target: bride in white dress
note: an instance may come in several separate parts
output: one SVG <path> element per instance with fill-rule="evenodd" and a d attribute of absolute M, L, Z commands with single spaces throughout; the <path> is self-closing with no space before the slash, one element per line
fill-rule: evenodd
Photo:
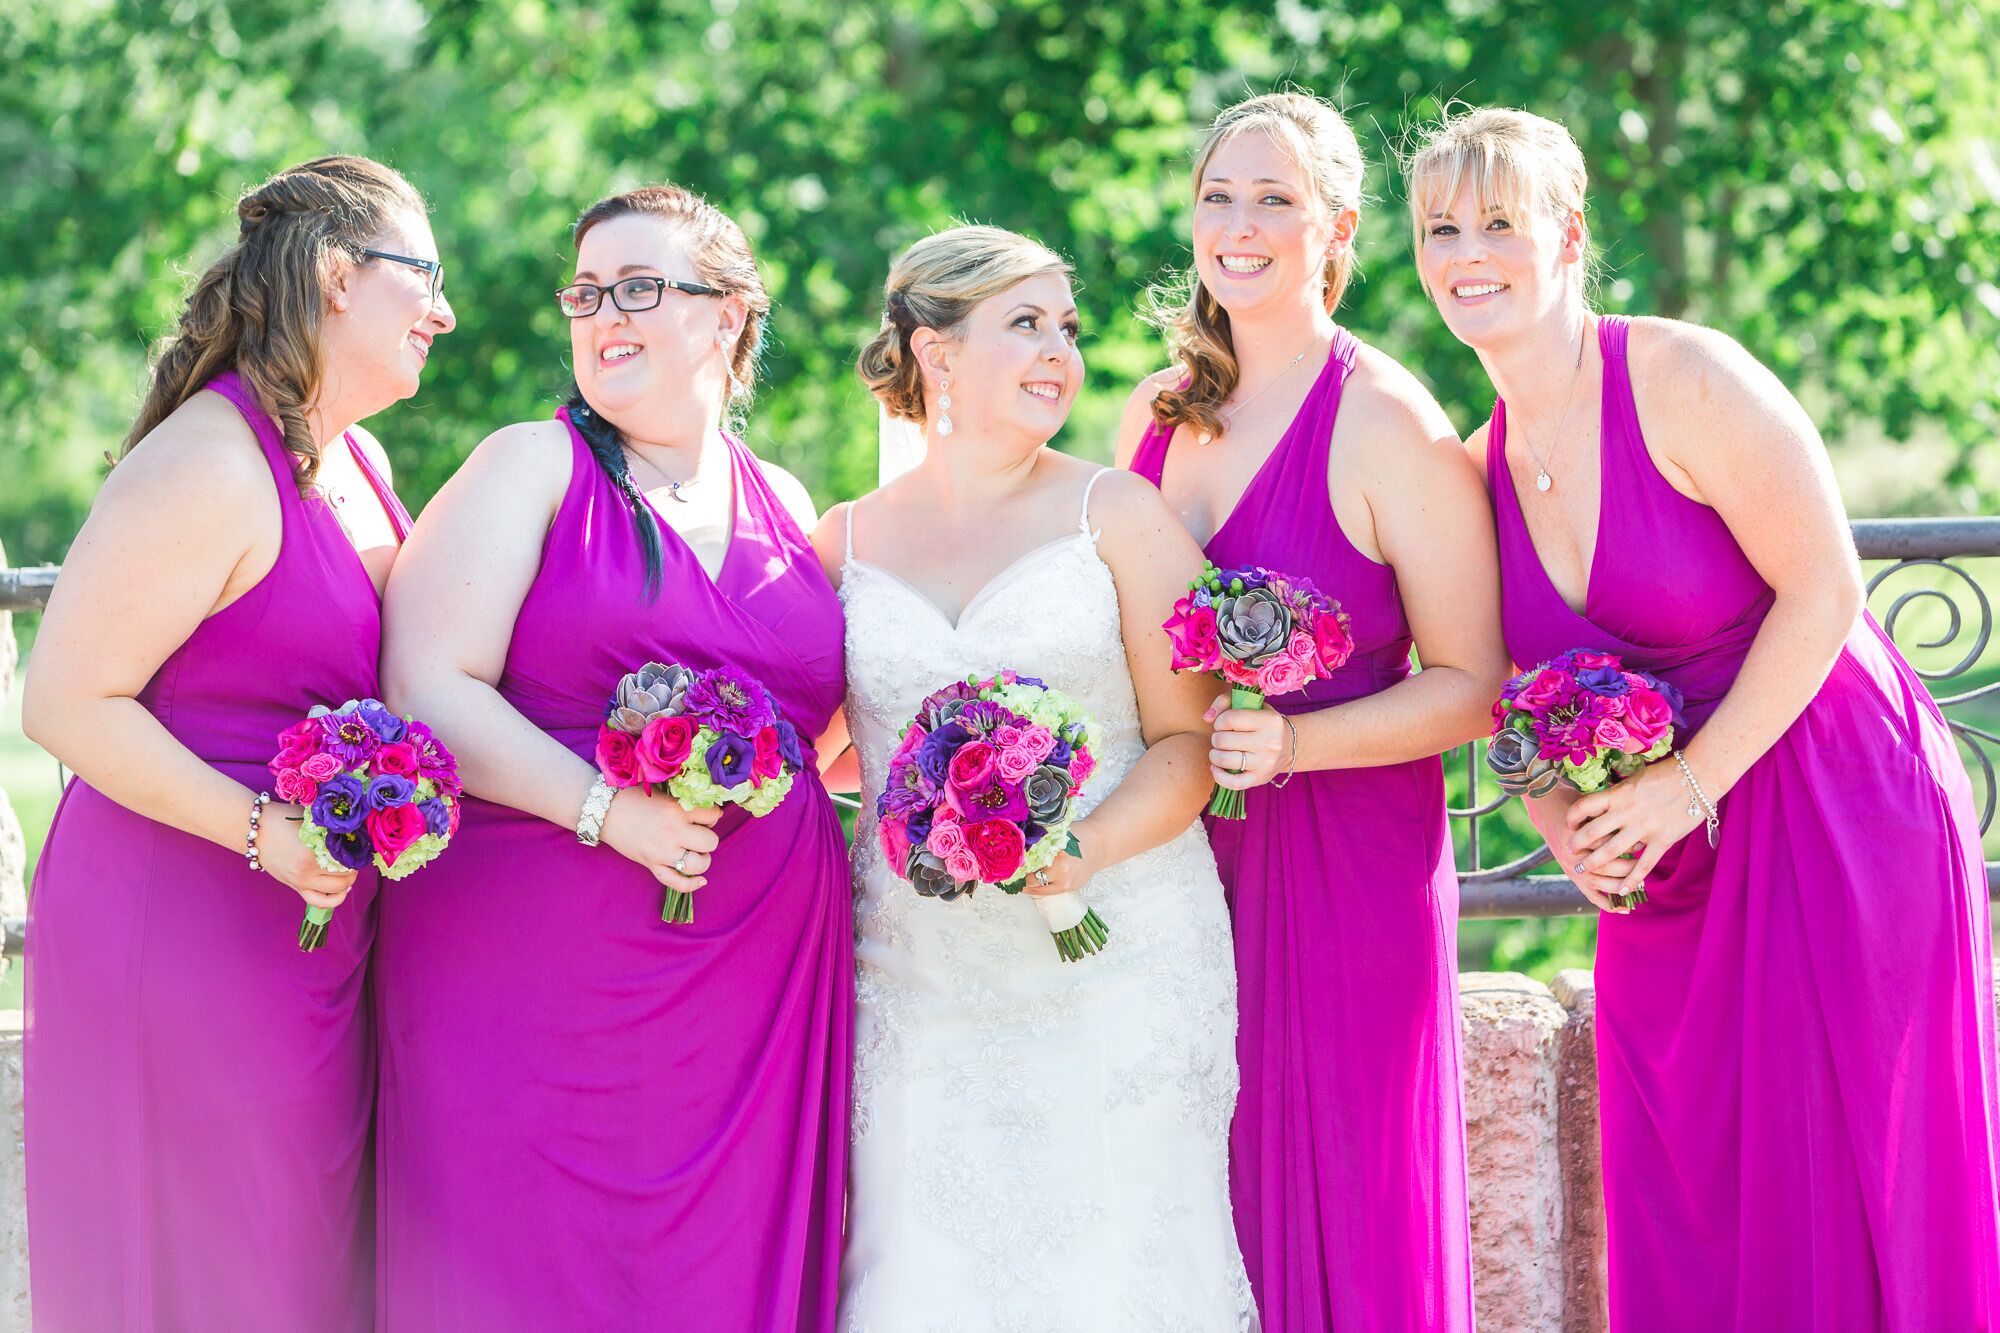
<path fill-rule="evenodd" d="M 1162 620 L 1201 564 L 1200 552 L 1150 485 L 1044 448 L 1062 424 L 1083 377 L 1067 265 L 1037 244 L 1006 231 L 973 226 L 919 241 L 892 269 L 883 331 L 862 355 L 861 373 L 892 415 L 925 423 L 926 451 L 914 471 L 827 515 L 814 539 L 847 609 L 848 718 L 860 760 L 863 812 L 856 830 L 858 962 L 853 1138 L 840 1326 L 855 1333 L 1254 1329 L 1257 1322 L 1229 1211 L 1226 1138 L 1237 1089 L 1234 973 L 1224 897 L 1197 814 L 1208 792 L 1206 683 L 1170 674 Z M 1083 891 L 1110 931 L 1102 954 L 1065 964 L 1033 903 L 987 890 L 950 902 L 924 897 L 890 871 L 876 845 L 874 807 L 899 730 L 934 688 L 1006 667 L 1040 678 L 1090 711 L 1098 770 L 1081 791 L 1080 857 L 1063 856 L 1029 892 Z"/>

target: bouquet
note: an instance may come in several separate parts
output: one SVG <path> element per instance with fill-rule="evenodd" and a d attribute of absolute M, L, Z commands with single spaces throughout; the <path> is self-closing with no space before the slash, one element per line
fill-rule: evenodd
<path fill-rule="evenodd" d="M 1493 727 L 1485 761 L 1502 789 L 1510 795 L 1541 798 L 1563 783 L 1582 793 L 1594 792 L 1672 752 L 1674 727 L 1682 721 L 1682 699 L 1674 686 L 1647 673 L 1623 669 L 1619 656 L 1577 649 L 1565 652 L 1510 679 L 1493 708 Z M 1635 890 L 1618 905 L 1635 906 L 1645 901 L 1643 890 Z"/>
<path fill-rule="evenodd" d="M 1220 569 L 1209 562 L 1164 624 L 1173 650 L 1172 670 L 1215 674 L 1230 685 L 1231 708 L 1261 711 L 1267 696 L 1296 692 L 1336 671 L 1354 651 L 1345 614 L 1307 580 L 1259 567 Z M 1209 814 L 1226 819 L 1244 819 L 1244 793 L 1217 785 L 1208 807 Z"/>
<path fill-rule="evenodd" d="M 703 672 L 677 664 L 651 663 L 621 678 L 599 731 L 595 754 L 597 767 L 610 787 L 662 788 L 689 810 L 739 804 L 753 817 L 767 815 L 786 799 L 805 761 L 796 727 L 781 717 L 775 699 L 759 682 L 730 666 Z M 660 918 L 671 925 L 693 921 L 692 895 L 668 888 Z"/>
<path fill-rule="evenodd" d="M 439 855 L 459 828 L 462 788 L 454 757 L 423 722 L 397 715 L 376 699 L 349 700 L 337 710 L 315 705 L 306 718 L 280 733 L 278 754 L 269 764 L 278 799 L 306 807 L 299 835 L 326 871 L 359 870 L 372 863 L 386 879 L 402 879 Z M 331 911 L 309 906 L 298 933 L 299 948 L 310 952 L 324 945 Z"/>
<path fill-rule="evenodd" d="M 1029 876 L 1052 865 L 1060 853 L 1081 854 L 1071 828 L 1078 791 L 1095 769 L 1086 714 L 1074 701 L 1040 681 L 1005 670 L 992 679 L 969 678 L 932 692 L 903 730 L 876 807 L 878 844 L 887 863 L 921 894 L 949 901 L 985 885 L 1012 894 L 1021 892 Z M 1032 897 L 1066 962 L 1099 952 L 1108 941 L 1108 929 L 1078 892 Z"/>

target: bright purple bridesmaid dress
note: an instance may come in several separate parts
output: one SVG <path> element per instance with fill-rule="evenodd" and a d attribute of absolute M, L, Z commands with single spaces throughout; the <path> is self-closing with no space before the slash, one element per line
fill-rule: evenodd
<path fill-rule="evenodd" d="M 1266 1332 L 1471 1329 L 1473 1314 L 1455 946 L 1458 889 L 1439 758 L 1388 765 L 1297 773 L 1282 790 L 1267 785 L 1247 793 L 1244 821 L 1207 820 L 1208 831 L 1231 902 L 1240 997 L 1238 1049 L 1243 1084 L 1231 1133 L 1232 1198 L 1237 1232 Z M 1206 548 L 1218 566 L 1259 564 L 1308 577 L 1348 613 L 1356 650 L 1335 676 L 1270 704 L 1296 715 L 1379 692 L 1409 676 L 1412 640 L 1392 568 L 1362 556 L 1338 525 L 1328 495 L 1329 448 L 1343 387 L 1358 351 L 1353 335 L 1338 329 L 1328 362 L 1295 419 Z M 1155 425 L 1143 437 L 1131 468 L 1159 484 L 1171 434 Z"/>
<path fill-rule="evenodd" d="M 1612 1328 L 1635 1330 L 1964 1330 L 2000 1328 L 2000 1240 L 1996 1240 L 1994 1004 L 1986 879 L 1970 788 L 1946 725 L 1928 693 L 1870 616 L 1863 614 L 1808 708 L 1720 802 L 1719 847 L 1697 831 L 1672 848 L 1647 880 L 1648 903 L 1631 914 L 1599 917 L 1597 1017 Z M 1731 686 L 1774 598 L 1716 511 L 1679 495 L 1655 469 L 1641 435 L 1625 352 L 1629 320 L 1607 315 L 1598 322 L 1604 365 L 1599 533 L 1581 614 L 1560 597 L 1535 554 L 1505 460 L 1505 403 L 1496 403 L 1486 449 L 1500 532 L 1506 646 L 1519 665 L 1579 646 L 1608 651 L 1679 686 L 1697 730 Z"/>
<path fill-rule="evenodd" d="M 49 1331 L 288 1329 L 347 1333 L 370 1325 L 374 1260 L 371 1131 L 376 1079 L 367 968 L 375 926 L 376 872 L 364 871 L 332 921 L 325 948 L 306 955 L 295 944 L 303 903 L 288 887 L 248 868 L 243 854 L 130 812 L 78 778 L 65 789 L 34 881 L 26 966 L 26 1136 L 33 1315 Z M 278 426 L 233 371 L 205 386 L 234 404 L 254 430 L 270 465 L 282 513 L 282 545 L 272 570 L 245 595 L 206 619 L 157 671 L 138 699 L 193 754 L 254 790 L 267 789 L 278 733 L 313 707 L 376 693 L 380 626 L 376 587 L 324 501 L 300 496 Z M 401 537 L 409 517 L 358 449 L 353 452 Z M 290 826 L 267 819 L 263 837 L 290 836 Z"/>
<path fill-rule="evenodd" d="M 506 1330 L 820 1330 L 833 1326 L 842 1226 L 850 1078 L 852 995 L 851 879 L 840 823 L 811 766 L 782 805 L 761 820 L 730 810 L 691 925 L 663 925 L 659 882 L 608 846 L 583 847 L 568 828 L 472 798 L 450 854 L 385 896 L 378 966 L 382 1045 L 379 1327 L 389 1333 L 502 1333 Z M 618 678 L 650 660 L 740 668 L 764 682 L 805 737 L 822 731 L 844 696 L 842 612 L 808 541 L 775 497 L 750 451 L 732 439 L 735 529 L 725 562 L 714 580 L 666 525 L 660 597 L 647 601 L 642 549 L 626 502 L 572 428 L 571 481 L 544 544 L 541 568 L 519 612 L 499 689 L 521 714 L 587 760 Z"/>

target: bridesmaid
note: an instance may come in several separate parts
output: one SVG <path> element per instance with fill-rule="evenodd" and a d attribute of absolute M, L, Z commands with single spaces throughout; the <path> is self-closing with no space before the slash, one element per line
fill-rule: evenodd
<path fill-rule="evenodd" d="M 1231 1140 L 1235 1222 L 1267 1331 L 1471 1328 L 1467 1184 L 1456 991 L 1457 886 L 1439 753 L 1483 732 L 1502 674 L 1490 510 L 1442 409 L 1407 370 L 1337 325 L 1332 317 L 1351 273 L 1364 165 L 1353 133 L 1334 107 L 1306 94 L 1259 96 L 1222 112 L 1196 157 L 1192 291 L 1166 324 L 1175 365 L 1141 383 L 1127 404 L 1119 460 L 1155 482 L 1217 565 L 1263 564 L 1309 577 L 1350 615 L 1356 652 L 1336 676 L 1256 712 L 1211 706 L 1214 780 L 1251 794 L 1245 821 L 1207 821 L 1235 921 L 1242 1088 Z M 1413 642 L 1425 669 L 1411 672 Z"/>
<path fill-rule="evenodd" d="M 589 1328 L 828 1329 L 834 1320 L 845 1172 L 852 993 L 850 878 L 841 827 L 813 765 L 771 815 L 685 813 L 672 797 L 603 786 L 592 761 L 596 732 L 618 678 L 651 660 L 739 668 L 763 681 L 804 736 L 826 730 L 844 694 L 842 614 L 806 535 L 815 519 L 803 487 L 723 430 L 725 414 L 749 394 L 770 303 L 740 228 L 703 198 L 661 185 L 602 199 L 576 222 L 576 277 L 559 292 L 578 388 L 554 420 L 508 425 L 485 440 L 424 513 L 388 598 L 385 678 L 395 706 L 422 713 L 454 742 L 469 793 L 459 848 L 386 903 L 379 963 L 383 1043 L 380 1328 L 393 1331 Z M 697 893 L 692 925 L 660 922 L 663 885 Z"/>
<path fill-rule="evenodd" d="M 422 199 L 397 173 L 368 159 L 329 156 L 283 171 L 239 200 L 240 240 L 202 275 L 160 360 L 120 460 L 70 551 L 41 627 L 23 706 L 24 731 L 78 774 L 63 794 L 33 888 L 27 971 L 26 1128 L 33 1310 L 39 1327 L 67 1330 L 269 1329 L 346 1331 L 372 1319 L 373 1217 L 370 1133 L 376 1078 L 367 977 L 377 875 L 321 871 L 294 833 L 299 807 L 264 803 L 278 733 L 320 705 L 376 694 L 380 590 L 408 523 L 379 445 L 356 422 L 416 393 L 432 341 L 454 327 Z M 307 956 L 294 943 L 303 906 L 337 907 L 325 947 Z"/>
<path fill-rule="evenodd" d="M 1993 994 L 1986 881 L 1969 786 L 1940 712 L 1864 607 L 1857 560 L 1824 449 L 1807 415 L 1771 374 L 1727 336 L 1689 324 L 1593 314 L 1586 301 L 1585 162 L 1563 126 L 1520 111 L 1484 109 L 1447 117 L 1412 161 L 1409 180 L 1422 279 L 1453 334 L 1477 351 L 1501 398 L 1472 448 L 1483 453 L 1499 517 L 1506 645 L 1522 665 L 1580 646 L 1610 652 L 1677 685 L 1687 701 L 1681 752 L 1598 794 L 1559 793 L 1528 804 L 1553 853 L 1593 904 L 1643 884 L 1645 905 L 1601 918 L 1597 960 L 1599 1065 L 1612 1327 L 1669 1330 L 1994 1328 L 2000 1321 L 2000 1243 L 1996 1238 Z"/>

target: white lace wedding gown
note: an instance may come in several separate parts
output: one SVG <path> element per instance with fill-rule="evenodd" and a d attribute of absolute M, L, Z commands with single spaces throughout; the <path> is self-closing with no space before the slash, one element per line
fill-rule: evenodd
<path fill-rule="evenodd" d="M 878 850 L 873 811 L 899 731 L 928 693 L 951 681 L 1010 667 L 1070 694 L 1090 711 L 1099 766 L 1080 798 L 1089 809 L 1120 782 L 1144 750 L 1111 572 L 1097 554 L 1085 494 L 1079 532 L 1031 551 L 977 593 L 955 625 L 908 583 L 852 555 L 852 506 L 841 592 L 847 619 L 848 719 L 861 761 L 864 809 L 855 834 L 858 910 L 857 1048 L 847 1245 L 841 1278 L 841 1329 L 854 1333 L 1247 1330 L 1257 1323 L 1232 1224 L 1227 1183 L 1227 1134 L 1237 1089 L 1234 973 L 1227 912 L 1212 856 L 1199 822 L 1168 844 L 1095 874 L 1083 891 L 1110 930 L 1105 952 L 1065 964 L 1028 899 L 987 890 L 950 902 L 922 897 L 890 871 Z"/>

